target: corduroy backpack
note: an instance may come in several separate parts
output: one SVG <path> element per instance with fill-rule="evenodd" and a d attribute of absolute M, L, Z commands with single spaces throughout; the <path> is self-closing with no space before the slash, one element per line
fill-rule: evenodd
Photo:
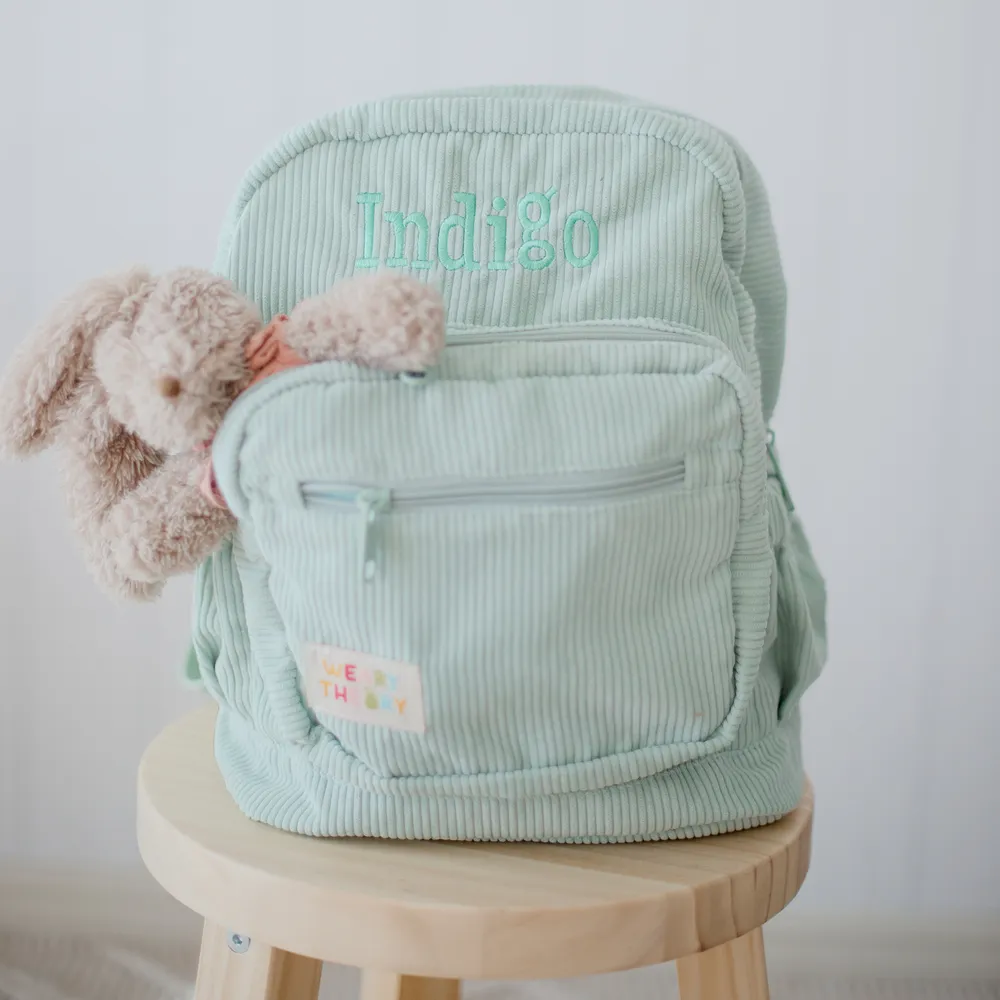
<path fill-rule="evenodd" d="M 199 569 L 193 643 L 205 685 L 220 705 L 215 748 L 228 789 L 245 813 L 268 824 L 309 834 L 449 839 L 608 842 L 704 835 L 769 822 L 793 808 L 802 790 L 798 701 L 825 659 L 825 592 L 778 466 L 770 430 L 783 357 L 785 289 L 765 192 L 751 162 L 733 140 L 703 122 L 614 94 L 571 88 L 499 88 L 387 100 L 336 114 L 290 133 L 252 168 L 240 189 L 221 238 L 216 268 L 256 301 L 267 319 L 359 269 L 403 268 L 442 290 L 449 336 L 440 365 L 419 379 L 333 363 L 306 366 L 269 378 L 236 401 L 212 447 L 219 487 L 240 524 L 232 542 Z"/>

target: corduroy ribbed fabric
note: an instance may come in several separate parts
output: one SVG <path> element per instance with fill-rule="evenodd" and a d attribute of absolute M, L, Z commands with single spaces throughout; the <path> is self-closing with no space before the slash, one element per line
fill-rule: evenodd
<path fill-rule="evenodd" d="M 443 290 L 450 337 L 441 366 L 422 383 L 336 364 L 311 366 L 268 379 L 236 401 L 213 446 L 219 486 L 241 523 L 235 539 L 198 571 L 194 642 L 206 685 L 221 705 L 216 752 L 230 791 L 248 816 L 310 834 L 498 840 L 611 841 L 700 835 L 770 821 L 795 805 L 802 787 L 797 704 L 825 657 L 825 594 L 798 520 L 787 508 L 766 449 L 766 425 L 776 401 L 784 342 L 784 285 L 763 189 L 747 157 L 731 140 L 704 123 L 602 92 L 521 88 L 407 98 L 353 109 L 292 133 L 250 170 L 220 241 L 219 264 L 271 316 L 360 268 L 405 266 Z M 316 644 L 401 664 L 419 673 L 423 707 L 416 731 L 341 716 L 304 678 L 305 651 Z"/>

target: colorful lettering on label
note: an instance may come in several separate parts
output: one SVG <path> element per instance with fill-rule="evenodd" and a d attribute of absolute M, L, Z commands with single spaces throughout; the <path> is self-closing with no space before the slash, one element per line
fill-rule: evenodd
<path fill-rule="evenodd" d="M 300 664 L 303 697 L 310 708 L 331 720 L 341 720 L 366 726 L 378 726 L 400 731 L 422 733 L 426 731 L 419 664 L 385 658 L 345 647 L 305 644 Z"/>
<path fill-rule="evenodd" d="M 480 249 L 487 258 L 487 271 L 504 272 L 515 266 L 527 271 L 543 270 L 553 265 L 559 256 L 574 269 L 591 266 L 598 256 L 600 239 L 599 226 L 592 213 L 583 209 L 571 210 L 564 220 L 553 220 L 553 204 L 558 188 L 551 187 L 544 191 L 529 191 L 516 200 L 516 215 L 521 237 L 518 245 L 509 249 L 512 232 L 507 215 L 508 199 L 498 194 L 487 201 L 492 210 L 476 213 L 481 196 L 472 192 L 452 192 L 451 201 L 457 203 L 461 211 L 446 215 L 436 226 L 434 244 L 437 264 L 449 271 L 480 271 L 481 265 L 476 253 Z M 432 223 L 424 211 L 385 210 L 380 214 L 375 210 L 385 202 L 384 192 L 362 192 L 356 193 L 355 202 L 360 207 L 360 254 L 355 261 L 355 268 L 400 267 L 427 269 L 431 267 Z M 391 244 L 388 257 L 381 256 L 384 244 Z M 507 259 L 509 250 L 513 248 L 513 261 Z M 562 240 L 557 238 L 561 222 Z M 414 232 L 414 238 L 408 242 L 409 232 Z"/>
<path fill-rule="evenodd" d="M 353 664 L 331 663 L 324 659 L 321 664 L 325 675 L 337 678 L 343 678 L 352 683 L 357 681 L 357 667 Z"/>

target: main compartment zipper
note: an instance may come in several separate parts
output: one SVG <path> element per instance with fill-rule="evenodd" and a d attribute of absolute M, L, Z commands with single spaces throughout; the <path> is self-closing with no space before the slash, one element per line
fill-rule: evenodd
<path fill-rule="evenodd" d="M 446 350 L 464 346 L 488 345 L 512 342 L 617 341 L 658 341 L 686 343 L 717 348 L 724 345 L 720 339 L 710 334 L 671 325 L 665 329 L 623 324 L 596 324 L 538 326 L 534 327 L 488 328 L 474 327 L 470 328 L 452 327 L 454 338 L 448 340 Z"/>
<path fill-rule="evenodd" d="M 696 331 L 672 327 L 666 330 L 647 328 L 639 326 L 617 326 L 602 324 L 596 324 L 589 326 L 546 326 L 515 328 L 453 328 L 454 338 L 448 340 L 447 350 L 469 346 L 485 346 L 508 343 L 551 343 L 609 341 L 660 342 L 685 343 L 715 349 L 722 343 L 717 337 Z M 399 381 L 412 386 L 427 385 L 437 377 L 437 367 L 422 371 L 405 371 L 395 376 Z"/>
<path fill-rule="evenodd" d="M 672 458 L 661 462 L 627 470 L 581 472 L 571 474 L 502 479 L 436 479 L 394 487 L 307 481 L 300 484 L 300 493 L 306 508 L 324 508 L 341 513 L 360 513 L 362 565 L 362 577 L 368 583 L 376 577 L 377 529 L 380 519 L 390 513 L 453 507 L 489 507 L 586 505 L 633 498 L 660 491 L 683 488 L 685 478 L 684 458 Z"/>

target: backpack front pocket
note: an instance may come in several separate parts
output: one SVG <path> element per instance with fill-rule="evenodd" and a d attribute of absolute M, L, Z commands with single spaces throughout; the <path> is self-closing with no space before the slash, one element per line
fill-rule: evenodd
<path fill-rule="evenodd" d="M 729 745 L 736 733 L 754 680 L 768 619 L 772 563 L 763 495 L 766 470 L 763 431 L 749 384 L 732 359 L 705 346 L 648 344 L 599 346 L 601 369 L 564 343 L 530 355 L 489 356 L 490 346 L 464 348 L 430 384 L 416 388 L 387 379 L 347 378 L 334 371 L 291 375 L 259 411 L 269 426 L 244 428 L 236 510 L 268 570 L 267 586 L 313 727 L 315 765 L 371 787 L 445 780 L 452 793 L 512 795 L 600 787 L 641 777 Z"/>
<path fill-rule="evenodd" d="M 376 577 L 379 524 L 385 516 L 448 508 L 458 510 L 473 508 L 494 509 L 586 506 L 623 500 L 683 487 L 685 475 L 684 459 L 669 459 L 657 464 L 632 470 L 503 480 L 444 480 L 412 484 L 400 489 L 366 486 L 353 486 L 324 482 L 305 482 L 301 488 L 302 498 L 307 507 L 358 515 L 360 532 L 361 575 L 369 583 Z"/>

